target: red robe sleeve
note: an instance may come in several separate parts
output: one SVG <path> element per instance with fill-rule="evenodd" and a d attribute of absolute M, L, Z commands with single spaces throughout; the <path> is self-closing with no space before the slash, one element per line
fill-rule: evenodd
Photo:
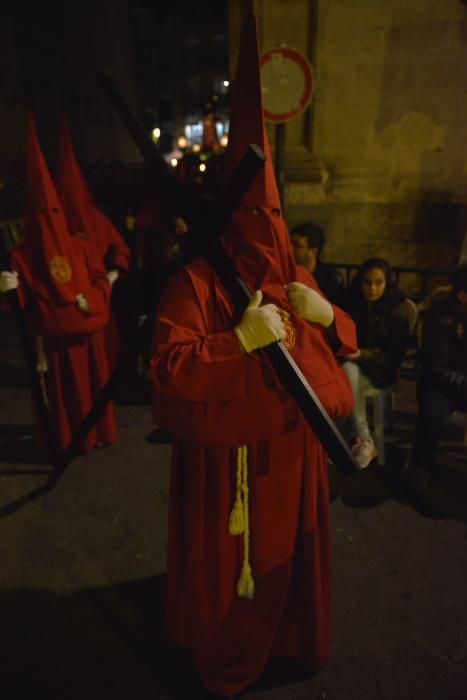
<path fill-rule="evenodd" d="M 187 401 L 229 401 L 245 398 L 245 356 L 240 347 L 237 337 L 232 329 L 209 333 L 206 315 L 199 306 L 189 279 L 182 274 L 176 278 L 176 282 L 170 286 L 161 303 L 153 341 L 154 351 L 152 362 L 154 380 L 158 389 L 166 395 L 173 398 L 182 398 Z M 235 381 L 225 381 L 229 375 Z"/>
<path fill-rule="evenodd" d="M 34 267 L 29 252 L 22 244 L 12 249 L 10 257 L 12 269 L 19 273 L 19 282 L 18 293 L 20 304 L 27 316 L 35 333 L 54 336 L 84 334 L 89 334 L 101 329 L 108 323 L 110 287 L 105 270 L 96 270 L 90 267 L 90 283 L 87 289 L 81 291 L 87 299 L 90 309 L 89 313 L 80 311 L 75 301 L 62 305 L 55 304 L 50 298 L 41 280 L 34 275 Z M 73 249 L 77 260 L 82 265 L 88 265 L 87 247 L 89 242 L 73 237 Z"/>
<path fill-rule="evenodd" d="M 213 288 L 211 280 L 189 275 L 182 270 L 170 283 L 161 301 L 154 334 L 151 373 L 154 388 L 153 409 L 156 422 L 178 436 L 208 446 L 233 446 L 255 443 L 289 431 L 295 427 L 298 413 L 293 401 L 268 376 L 267 368 L 256 353 L 244 354 L 228 320 L 222 325 L 216 312 L 217 294 L 223 293 Z"/>

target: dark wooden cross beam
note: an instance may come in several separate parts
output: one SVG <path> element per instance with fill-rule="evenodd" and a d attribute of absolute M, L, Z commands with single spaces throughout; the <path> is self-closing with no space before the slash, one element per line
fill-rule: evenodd
<path fill-rule="evenodd" d="M 257 145 L 250 145 L 249 149 L 218 201 L 207 229 L 208 233 L 203 253 L 225 288 L 234 304 L 236 315 L 240 318 L 253 295 L 253 291 L 248 286 L 237 271 L 235 263 L 227 254 L 220 240 L 220 235 L 226 228 L 231 218 L 258 172 L 258 163 L 264 165 L 265 155 Z M 343 437 L 310 385 L 297 364 L 282 342 L 276 342 L 260 350 L 269 360 L 277 376 L 286 390 L 293 398 L 307 421 L 326 450 L 329 457 L 337 467 L 343 476 L 350 476 L 360 469 Z"/>
<path fill-rule="evenodd" d="M 173 198 L 179 201 L 185 201 L 185 191 L 175 176 L 172 169 L 165 160 L 148 132 L 133 112 L 107 69 L 102 69 L 98 76 L 98 81 L 101 88 L 105 93 L 120 120 L 140 152 L 150 173 L 161 186 L 165 193 L 170 193 Z"/>
<path fill-rule="evenodd" d="M 233 262 L 227 255 L 220 241 L 220 235 L 225 229 L 247 190 L 264 164 L 265 157 L 259 146 L 251 145 L 249 149 L 220 197 L 209 224 L 204 223 L 203 229 L 207 230 L 208 236 L 197 235 L 199 241 L 205 240 L 204 253 L 206 257 L 230 295 L 237 313 L 241 316 L 253 293 L 241 278 Z M 290 354 L 282 343 L 275 343 L 263 350 L 269 359 L 282 383 L 296 401 L 304 416 L 326 449 L 329 456 L 343 475 L 348 476 L 360 469 L 342 436 Z M 104 71 L 100 76 L 100 82 L 118 115 L 139 148 L 143 158 L 148 159 L 154 164 L 161 161 L 166 165 L 157 147 L 152 141 L 144 128 L 134 115 L 108 72 Z M 173 187 L 180 187 L 175 177 L 164 168 L 163 174 L 171 176 Z"/>
<path fill-rule="evenodd" d="M 240 276 L 233 262 L 227 255 L 219 238 L 252 182 L 264 165 L 265 156 L 257 146 L 251 146 L 227 185 L 214 212 L 208 227 L 216 235 L 208 236 L 205 254 L 209 262 L 232 298 L 238 317 L 242 314 L 253 293 Z M 282 343 L 275 343 L 262 350 L 268 358 L 285 388 L 292 396 L 315 433 L 342 474 L 347 476 L 355 472 L 358 467 L 344 440 L 295 362 Z M 149 314 L 121 360 L 118 366 L 103 388 L 89 412 L 77 429 L 70 444 L 60 457 L 48 483 L 49 487 L 55 485 L 77 453 L 83 440 L 94 425 L 113 396 L 122 374 L 130 361 L 137 356 L 150 338 L 154 322 L 154 314 Z"/>

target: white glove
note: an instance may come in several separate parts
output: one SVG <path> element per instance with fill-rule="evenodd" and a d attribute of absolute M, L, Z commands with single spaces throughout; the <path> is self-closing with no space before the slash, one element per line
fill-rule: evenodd
<path fill-rule="evenodd" d="M 107 274 L 107 277 L 111 287 L 119 277 L 119 273 L 117 269 L 112 269 L 114 270 L 110 270 Z"/>
<path fill-rule="evenodd" d="M 253 296 L 238 325 L 233 329 L 237 336 L 245 352 L 249 353 L 255 349 L 264 347 L 276 341 L 285 339 L 286 334 L 282 318 L 278 312 L 278 307 L 273 304 L 267 304 L 261 307 L 262 295 L 261 290 L 257 290 Z"/>
<path fill-rule="evenodd" d="M 293 282 L 285 285 L 289 300 L 292 306 L 297 313 L 308 321 L 318 323 L 325 327 L 329 327 L 334 319 L 334 312 L 330 303 L 317 292 L 306 285 L 298 282 Z"/>
<path fill-rule="evenodd" d="M 7 292 L 17 288 L 19 284 L 18 277 L 18 273 L 15 271 L 2 271 L 0 274 L 0 292 Z"/>
<path fill-rule="evenodd" d="M 77 295 L 76 296 L 76 300 L 78 307 L 82 312 L 87 313 L 89 312 L 89 305 L 87 300 L 85 296 L 81 293 Z"/>

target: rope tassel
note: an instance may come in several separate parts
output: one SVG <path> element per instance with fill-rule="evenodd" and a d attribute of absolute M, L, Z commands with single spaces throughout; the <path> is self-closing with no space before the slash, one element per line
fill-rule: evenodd
<path fill-rule="evenodd" d="M 241 575 L 237 583 L 237 592 L 240 597 L 245 597 L 251 600 L 254 596 L 255 590 L 254 580 L 253 580 L 251 567 L 248 563 L 244 562 L 242 569 Z"/>
<path fill-rule="evenodd" d="M 237 448 L 237 460 L 236 483 L 236 499 L 229 518 L 229 533 L 234 536 L 242 534 L 244 531 L 244 519 L 242 495 L 242 474 L 243 470 L 242 457 L 242 447 Z"/>
<path fill-rule="evenodd" d="M 249 524 L 249 498 L 248 475 L 247 450 L 247 446 L 242 446 L 237 449 L 237 470 L 236 499 L 229 518 L 229 533 L 233 535 L 238 535 L 243 534 L 244 538 L 244 558 L 240 577 L 237 583 L 237 592 L 239 596 L 251 599 L 254 597 L 255 587 L 249 557 L 249 541 L 250 537 Z"/>

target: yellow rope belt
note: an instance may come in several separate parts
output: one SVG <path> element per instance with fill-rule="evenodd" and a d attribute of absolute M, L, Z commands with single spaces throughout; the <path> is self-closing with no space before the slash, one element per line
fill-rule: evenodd
<path fill-rule="evenodd" d="M 242 597 L 253 599 L 255 590 L 251 567 L 249 559 L 249 541 L 250 537 L 249 524 L 249 497 L 248 478 L 247 445 L 237 448 L 236 494 L 236 499 L 229 518 L 229 533 L 232 535 L 244 535 L 244 556 L 240 578 L 237 583 L 237 594 Z"/>

